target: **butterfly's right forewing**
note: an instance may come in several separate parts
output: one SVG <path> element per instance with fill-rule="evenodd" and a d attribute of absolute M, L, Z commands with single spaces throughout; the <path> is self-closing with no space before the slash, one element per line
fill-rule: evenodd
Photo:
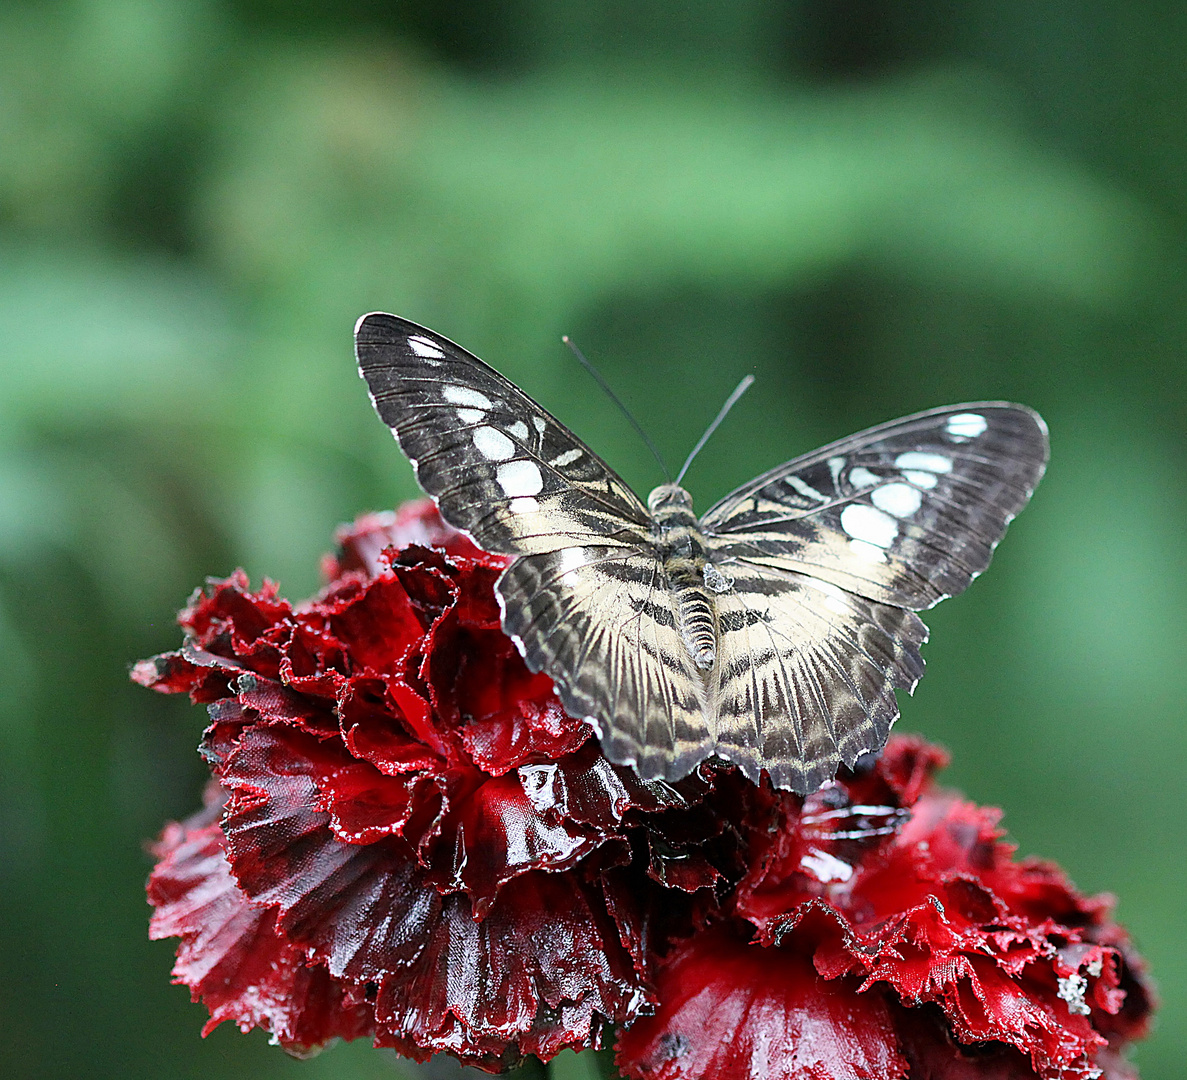
<path fill-rule="evenodd" d="M 355 332 L 358 363 L 377 411 L 414 464 L 419 483 L 437 502 L 443 517 L 488 550 L 517 556 L 497 585 L 505 631 L 516 640 L 530 669 L 550 674 L 568 713 L 597 725 L 605 751 L 615 762 L 636 764 L 643 776 L 671 775 L 674 761 L 683 775 L 712 751 L 703 711 L 703 686 L 677 628 L 671 589 L 652 538 L 650 515 L 629 488 L 593 451 L 519 389 L 467 351 L 428 329 L 390 315 L 373 313 L 361 319 Z"/>

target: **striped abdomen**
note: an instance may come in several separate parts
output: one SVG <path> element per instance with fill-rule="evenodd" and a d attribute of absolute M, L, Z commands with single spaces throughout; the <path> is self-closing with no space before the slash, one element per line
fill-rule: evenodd
<path fill-rule="evenodd" d="M 688 583 L 679 581 L 672 574 L 676 593 L 680 633 L 693 659 L 700 670 L 709 670 L 715 662 L 717 637 L 713 603 L 703 586 L 694 580 Z"/>
<path fill-rule="evenodd" d="M 717 633 L 715 604 L 705 584 L 706 560 L 705 547 L 688 493 L 676 484 L 667 484 L 654 489 L 647 503 L 655 521 L 657 546 L 663 559 L 665 573 L 675 595 L 679 630 L 691 657 L 700 670 L 708 671 L 716 660 Z"/>

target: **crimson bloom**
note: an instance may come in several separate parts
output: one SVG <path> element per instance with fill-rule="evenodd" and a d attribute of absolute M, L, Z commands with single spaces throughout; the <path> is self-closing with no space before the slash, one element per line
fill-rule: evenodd
<path fill-rule="evenodd" d="M 1146 1033 L 1151 1001 L 1124 932 L 1109 919 L 1110 897 L 1082 898 L 1055 865 L 1037 860 L 1017 861 L 997 826 L 1000 811 L 974 806 L 931 782 L 947 755 L 917 738 L 899 736 L 864 771 L 848 772 L 807 798 L 780 794 L 748 828 L 747 873 L 732 892 L 728 917 L 674 945 L 656 972 L 658 1010 L 634 1025 L 619 1040 L 618 1065 L 637 1078 L 785 1077 L 806 1080 L 995 1080 L 1136 1078 L 1119 1054 L 1124 1044 Z"/>
<path fill-rule="evenodd" d="M 1016 860 L 997 828 L 997 816 L 931 784 L 943 754 L 916 739 L 893 739 L 883 756 L 805 798 L 752 785 L 731 768 L 707 764 L 679 783 L 647 782 L 602 757 L 587 725 L 564 714 L 548 677 L 530 672 L 501 628 L 493 584 L 506 563 L 445 526 L 427 501 L 344 529 L 322 593 L 300 606 L 282 599 L 270 583 L 253 592 L 241 572 L 196 594 L 181 616 L 184 647 L 134 667 L 136 681 L 166 693 L 186 692 L 211 713 L 201 748 L 213 775 L 202 812 L 163 831 L 149 888 L 153 937 L 180 937 L 174 976 L 209 1008 L 207 1031 L 225 1020 L 266 1029 L 291 1053 L 309 1053 L 335 1038 L 369 1037 L 420 1061 L 441 1050 L 493 1072 L 570 1047 L 598 1046 L 617 1027 L 619 1068 L 634 1078 L 912 1078 L 1133 1077 L 1119 1051 L 1145 1030 L 1151 1005 L 1140 967 L 1103 899 L 1083 899 L 1053 865 Z"/>
<path fill-rule="evenodd" d="M 149 887 L 153 935 L 182 937 L 174 973 L 211 1010 L 209 1029 L 224 1020 L 266 1028 L 286 1049 L 303 1054 L 333 1038 L 366 1036 L 419 1060 L 441 1050 L 493 1070 L 511 1065 L 528 1053 L 546 1060 L 565 1047 L 600 1045 L 607 1024 L 626 1024 L 655 1003 L 648 982 L 652 926 L 691 929 L 697 894 L 711 895 L 719 876 L 701 850 L 701 832 L 666 819 L 694 813 L 710 785 L 695 776 L 679 784 L 646 783 L 601 757 L 588 726 L 565 715 L 547 677 L 530 673 L 500 626 L 493 585 L 504 563 L 443 526 L 430 504 L 418 503 L 397 514 L 367 517 L 341 536 L 340 553 L 326 565 L 331 584 L 309 603 L 293 607 L 269 583 L 253 593 L 241 572 L 196 594 L 180 618 L 188 637 L 182 649 L 136 665 L 134 679 L 163 692 L 186 692 L 211 712 L 201 749 L 214 774 L 205 811 L 163 833 Z M 660 920 L 645 909 L 650 885 L 672 895 Z"/>

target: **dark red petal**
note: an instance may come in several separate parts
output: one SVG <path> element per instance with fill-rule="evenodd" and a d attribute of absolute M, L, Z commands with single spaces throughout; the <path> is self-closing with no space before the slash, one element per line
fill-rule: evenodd
<path fill-rule="evenodd" d="M 687 809 L 689 801 L 670 785 L 662 781 L 642 781 L 631 768 L 613 765 L 603 756 L 595 742 L 591 741 L 576 752 L 554 762 L 523 766 L 518 772 L 534 807 L 541 812 L 548 812 L 606 830 L 620 829 L 627 813 L 633 810 L 655 812 L 671 809 Z"/>
<path fill-rule="evenodd" d="M 466 796 L 455 797 L 442 831 L 441 851 L 434 853 L 434 863 L 448 873 L 440 883 L 442 888 L 464 888 L 473 900 L 477 917 L 484 917 L 500 887 L 513 878 L 533 869 L 557 871 L 571 867 L 610 838 L 549 813 L 541 813 L 530 801 L 516 774 L 486 778 Z"/>
<path fill-rule="evenodd" d="M 410 650 L 419 644 L 424 632 L 420 616 L 401 584 L 389 573 L 369 583 L 365 589 L 329 613 L 329 630 L 348 656 L 354 673 L 381 675 L 401 668 L 403 660 Z"/>
<path fill-rule="evenodd" d="M 189 693 L 199 677 L 196 667 L 177 652 L 169 652 L 135 663 L 130 672 L 131 679 L 141 685 L 161 693 Z"/>
<path fill-rule="evenodd" d="M 658 1012 L 641 1019 L 619 1037 L 616 1063 L 626 1075 L 642 1080 L 767 1080 L 897 1080 L 907 1075 L 907 1063 L 899 1053 L 889 1006 L 879 992 L 858 993 L 853 979 L 824 980 L 815 972 L 810 959 L 797 952 L 744 944 L 722 926 L 683 943 L 657 974 Z"/>
<path fill-rule="evenodd" d="M 282 682 L 300 693 L 330 699 L 335 698 L 352 665 L 341 643 L 334 638 L 331 631 L 318 620 L 311 620 L 307 612 L 301 612 L 283 651 L 279 672 Z"/>
<path fill-rule="evenodd" d="M 457 575 L 458 595 L 456 609 L 460 626 L 467 629 L 498 631 L 501 624 L 501 613 L 497 597 L 496 585 L 510 559 L 500 556 L 487 556 L 484 552 L 484 557 L 479 559 L 454 559 L 453 564 L 459 571 Z M 500 643 L 505 640 L 510 647 L 510 640 L 500 636 Z"/>
<path fill-rule="evenodd" d="M 280 684 L 246 671 L 236 676 L 226 687 L 227 692 L 236 695 L 211 702 L 207 707 L 211 721 L 204 733 L 200 750 L 216 774 L 232 751 L 246 727 L 260 724 L 289 726 L 321 738 L 336 735 L 338 722 L 333 714 L 331 702 L 293 692 Z"/>
<path fill-rule="evenodd" d="M 385 776 L 368 763 L 361 761 L 343 764 L 318 777 L 316 781 L 319 797 L 316 805 L 329 813 L 332 831 L 339 840 L 349 844 L 370 844 L 389 836 L 402 836 L 416 805 L 415 778 Z"/>
<path fill-rule="evenodd" d="M 1027 1057 L 1013 1047 L 1001 1043 L 961 1044 L 954 1038 L 940 1011 L 933 1006 L 925 1006 L 909 1009 L 892 1005 L 892 1014 L 904 1055 L 910 1063 L 910 1080 L 1039 1080 Z"/>
<path fill-rule="evenodd" d="M 1116 1044 L 1145 1037 L 1149 1032 L 1152 1011 L 1157 1007 L 1156 996 L 1148 981 L 1145 962 L 1133 949 L 1125 931 L 1114 923 L 1106 922 L 1101 926 L 1090 927 L 1086 934 L 1091 940 L 1110 946 L 1115 952 L 1118 964 L 1117 985 L 1125 995 L 1119 1011 L 1113 1016 L 1094 1009 L 1093 1022 L 1099 1031 Z"/>
<path fill-rule="evenodd" d="M 403 504 L 397 511 L 363 515 L 351 525 L 338 529 L 335 537 L 339 550 L 337 557 L 327 559 L 324 568 L 327 579 L 334 579 L 349 571 L 360 570 L 371 576 L 378 574 L 384 567 L 383 553 L 390 549 L 401 549 L 414 545 L 430 548 L 443 548 L 449 555 L 473 558 L 499 559 L 480 550 L 466 537 L 443 522 L 431 500 L 423 499 Z"/>
<path fill-rule="evenodd" d="M 896 735 L 890 739 L 875 765 L 874 772 L 887 784 L 899 806 L 911 808 L 931 784 L 934 774 L 948 765 L 950 758 L 946 751 L 916 735 Z M 858 783 L 850 783 L 850 787 L 855 795 Z"/>
<path fill-rule="evenodd" d="M 528 1052 L 547 1059 L 567 1046 L 580 1048 L 594 1044 L 604 1022 L 627 1023 L 648 1001 L 602 904 L 571 875 L 531 873 L 507 885 L 485 919 L 475 923 L 469 903 L 460 894 L 445 899 L 440 919 L 434 923 L 422 953 L 408 971 L 384 978 L 376 1003 L 377 1045 L 412 1044 L 424 1053 L 447 1050 L 471 1062 L 511 1061 Z"/>
<path fill-rule="evenodd" d="M 410 772 L 439 770 L 447 766 L 446 747 L 434 725 L 428 702 L 398 677 L 390 676 L 384 679 L 352 678 L 344 684 L 338 705 L 339 722 L 347 748 L 356 756 L 369 762 L 384 774 L 396 776 Z"/>
<path fill-rule="evenodd" d="M 189 605 L 179 616 L 179 621 L 202 647 L 222 652 L 224 641 L 236 656 L 251 655 L 258 647 L 269 644 L 266 637 L 279 626 L 291 625 L 292 607 L 288 601 L 278 597 L 275 583 L 266 580 L 258 591 L 251 592 L 247 576 L 241 571 L 237 571 L 227 579 L 211 581 L 205 593 L 196 592 Z"/>
<path fill-rule="evenodd" d="M 372 980 L 415 959 L 422 948 L 427 927 L 437 918 L 440 896 L 426 881 L 410 849 L 395 842 L 361 845 L 342 843 L 332 833 L 330 815 L 318 809 L 319 794 L 313 777 L 324 772 L 327 762 L 340 763 L 333 751 L 298 733 L 256 728 L 247 732 L 229 760 L 224 779 L 232 793 L 224 823 L 229 859 L 240 886 L 255 903 L 278 905 L 282 930 L 293 941 L 309 946 L 334 974 L 358 982 Z"/>
<path fill-rule="evenodd" d="M 227 1019 L 245 1031 L 256 1025 L 270 1032 L 288 1051 L 300 1054 L 314 1050 L 334 1038 L 355 1038 L 373 1031 L 373 1018 L 369 1006 L 345 1003 L 343 989 L 322 966 L 306 962 L 303 950 L 290 944 L 276 926 L 275 909 L 254 907 L 237 887 L 223 854 L 223 835 L 217 823 L 168 826 L 155 852 L 161 859 L 149 880 L 148 896 L 156 909 L 150 927 L 151 938 L 181 937 L 173 979 L 190 987 L 194 999 L 202 999 L 211 1013 L 203 1035 Z"/>
<path fill-rule="evenodd" d="M 661 837 L 653 834 L 648 836 L 648 874 L 651 879 L 666 889 L 676 889 L 690 894 L 703 889 L 713 889 L 724 880 L 721 874 L 703 854 L 694 850 L 675 850 L 663 842 Z"/>
<path fill-rule="evenodd" d="M 566 715 L 548 683 L 544 698 L 509 695 L 496 711 L 483 717 L 469 719 L 462 732 L 463 743 L 474 763 L 487 772 L 497 775 L 543 759 L 554 760 L 572 753 L 593 739 L 592 728 Z"/>

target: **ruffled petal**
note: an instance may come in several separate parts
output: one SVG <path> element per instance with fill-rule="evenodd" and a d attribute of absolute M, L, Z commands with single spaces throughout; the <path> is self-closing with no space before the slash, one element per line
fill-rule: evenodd
<path fill-rule="evenodd" d="M 638 1021 L 618 1039 L 616 1063 L 626 1075 L 641 1080 L 893 1080 L 907 1076 L 907 1062 L 900 1053 L 888 1003 L 878 992 L 858 994 L 853 980 L 824 980 L 814 970 L 810 958 L 797 952 L 745 945 L 720 926 L 679 946 L 657 975 L 656 988 L 659 1005 L 655 1015 Z"/>
<path fill-rule="evenodd" d="M 306 961 L 304 952 L 287 941 L 277 925 L 275 909 L 253 906 L 238 888 L 224 856 L 222 832 L 209 813 L 182 825 L 168 825 L 155 851 L 160 860 L 149 881 L 148 896 L 155 909 L 150 926 L 151 938 L 181 937 L 173 979 L 190 987 L 194 1000 L 202 999 L 211 1013 L 203 1032 L 204 1036 L 224 1021 L 234 1021 L 244 1032 L 255 1026 L 269 1031 L 288 1052 L 304 1056 L 335 1038 L 352 1039 L 374 1031 L 373 1011 L 365 1004 L 348 1003 L 340 986 L 323 966 Z"/>
<path fill-rule="evenodd" d="M 604 908 L 574 875 L 531 873 L 508 884 L 482 922 L 476 922 L 463 896 L 447 897 L 421 954 L 405 973 L 384 979 L 376 1003 L 377 1045 L 392 1045 L 421 1059 L 445 1050 L 473 1064 L 509 1066 L 528 1053 L 547 1060 L 564 1048 L 599 1045 L 605 1023 L 629 1024 L 649 1002 Z"/>

